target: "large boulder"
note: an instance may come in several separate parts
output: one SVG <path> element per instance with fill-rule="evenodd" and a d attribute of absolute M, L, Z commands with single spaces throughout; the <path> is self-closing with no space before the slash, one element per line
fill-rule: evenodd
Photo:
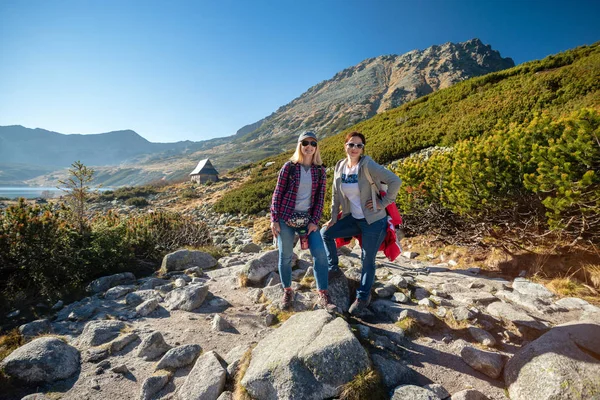
<path fill-rule="evenodd" d="M 557 326 L 534 341 L 525 346 L 508 361 L 504 369 L 504 377 L 511 399 L 516 400 L 534 399 L 538 400 L 561 399 L 592 399 L 600 393 L 600 361 L 591 354 L 600 354 L 600 323 L 587 321 L 577 321 Z"/>
<path fill-rule="evenodd" d="M 325 310 L 317 310 L 293 315 L 278 329 L 260 341 L 252 353 L 251 362 L 241 382 L 252 397 L 262 399 L 323 399 L 338 396 L 342 386 L 353 379 L 355 375 L 367 369 L 370 365 L 368 355 L 351 331 L 347 323 L 342 318 L 335 318 Z"/>
<path fill-rule="evenodd" d="M 270 273 L 278 270 L 279 250 L 272 250 L 261 255 L 257 258 L 249 261 L 244 267 L 243 272 L 247 277 L 249 281 L 255 284 L 259 282 Z M 296 263 L 298 258 L 296 254 L 293 254 L 292 259 L 292 266 Z"/>
<path fill-rule="evenodd" d="M 207 285 L 199 285 L 196 284 L 176 289 L 170 292 L 165 296 L 165 300 L 168 310 L 178 310 L 191 311 L 201 306 L 207 296 L 209 289 Z"/>
<path fill-rule="evenodd" d="M 225 385 L 227 372 L 219 360 L 217 353 L 210 351 L 199 357 L 194 366 L 186 378 L 181 388 L 178 393 L 181 400 L 210 400 L 217 399 L 223 390 Z"/>
<path fill-rule="evenodd" d="M 135 282 L 135 276 L 130 272 L 126 272 L 122 273 L 116 274 L 110 276 L 102 277 L 91 282 L 88 286 L 87 290 L 93 293 L 98 293 L 103 292 L 109 289 L 114 286 L 133 283 Z"/>
<path fill-rule="evenodd" d="M 80 354 L 78 350 L 57 338 L 51 337 L 44 337 L 36 339 L 14 351 L 0 363 L 0 367 L 6 375 L 33 384 L 44 383 L 48 383 L 67 378 L 80 371 Z"/>
<path fill-rule="evenodd" d="M 161 267 L 161 273 L 167 273 L 173 271 L 181 271 L 196 266 L 205 269 L 211 268 L 217 265 L 217 260 L 211 255 L 205 252 L 193 250 L 182 249 L 166 255 L 163 259 Z"/>

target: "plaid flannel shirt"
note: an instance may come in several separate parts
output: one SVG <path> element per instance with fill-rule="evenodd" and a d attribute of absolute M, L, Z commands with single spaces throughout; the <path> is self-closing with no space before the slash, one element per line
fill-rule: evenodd
<path fill-rule="evenodd" d="M 298 165 L 288 161 L 284 165 L 280 171 L 276 187 L 272 197 L 271 209 L 271 222 L 277 222 L 281 219 L 287 221 L 294 212 L 297 193 L 300 182 L 300 177 L 301 171 Z M 326 171 L 324 166 L 318 166 L 313 164 L 311 168 L 312 188 L 311 205 L 308 211 L 311 222 L 317 225 L 321 219 L 324 203 L 324 197 L 326 189 Z"/>

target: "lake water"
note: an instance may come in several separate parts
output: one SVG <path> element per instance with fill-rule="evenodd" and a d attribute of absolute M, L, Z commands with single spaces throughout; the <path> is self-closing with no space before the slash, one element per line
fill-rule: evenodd
<path fill-rule="evenodd" d="M 5 198 L 14 199 L 19 197 L 30 198 L 35 198 L 42 197 L 42 193 L 44 193 L 43 197 L 50 198 L 56 198 L 61 196 L 65 194 L 65 192 L 55 187 L 0 187 L 0 198 Z M 100 191 L 110 190 L 112 189 L 106 188 L 101 188 Z"/>

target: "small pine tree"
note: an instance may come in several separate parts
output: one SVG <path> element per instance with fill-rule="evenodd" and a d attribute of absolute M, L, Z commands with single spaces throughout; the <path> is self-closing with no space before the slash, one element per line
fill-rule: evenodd
<path fill-rule="evenodd" d="M 91 168 L 89 168 L 79 161 L 75 161 L 69 170 L 70 178 L 58 181 L 60 185 L 58 188 L 66 193 L 67 202 L 72 210 L 74 221 L 78 227 L 80 233 L 83 233 L 87 225 L 86 217 L 87 203 L 90 197 L 91 189 L 88 185 L 93 179 L 95 171 Z"/>

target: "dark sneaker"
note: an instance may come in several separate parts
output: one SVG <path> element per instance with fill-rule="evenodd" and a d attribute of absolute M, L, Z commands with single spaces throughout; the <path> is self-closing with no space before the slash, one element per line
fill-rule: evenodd
<path fill-rule="evenodd" d="M 335 304 L 332 303 L 331 298 L 328 291 L 326 290 L 319 290 L 318 293 L 318 300 L 317 304 L 323 309 L 327 310 L 329 312 L 333 312 L 336 308 Z"/>
<path fill-rule="evenodd" d="M 369 304 L 369 299 L 362 299 L 356 298 L 356 299 L 350 307 L 349 310 L 349 314 L 353 316 L 359 316 L 363 314 Z"/>
<path fill-rule="evenodd" d="M 282 308 L 285 309 L 291 308 L 293 299 L 293 291 L 291 288 L 288 288 L 284 289 L 284 292 L 282 300 Z"/>
<path fill-rule="evenodd" d="M 339 268 L 334 268 L 329 270 L 328 275 L 328 280 L 331 280 L 339 278 L 343 276 L 344 276 L 344 274 L 342 270 L 338 267 Z"/>

